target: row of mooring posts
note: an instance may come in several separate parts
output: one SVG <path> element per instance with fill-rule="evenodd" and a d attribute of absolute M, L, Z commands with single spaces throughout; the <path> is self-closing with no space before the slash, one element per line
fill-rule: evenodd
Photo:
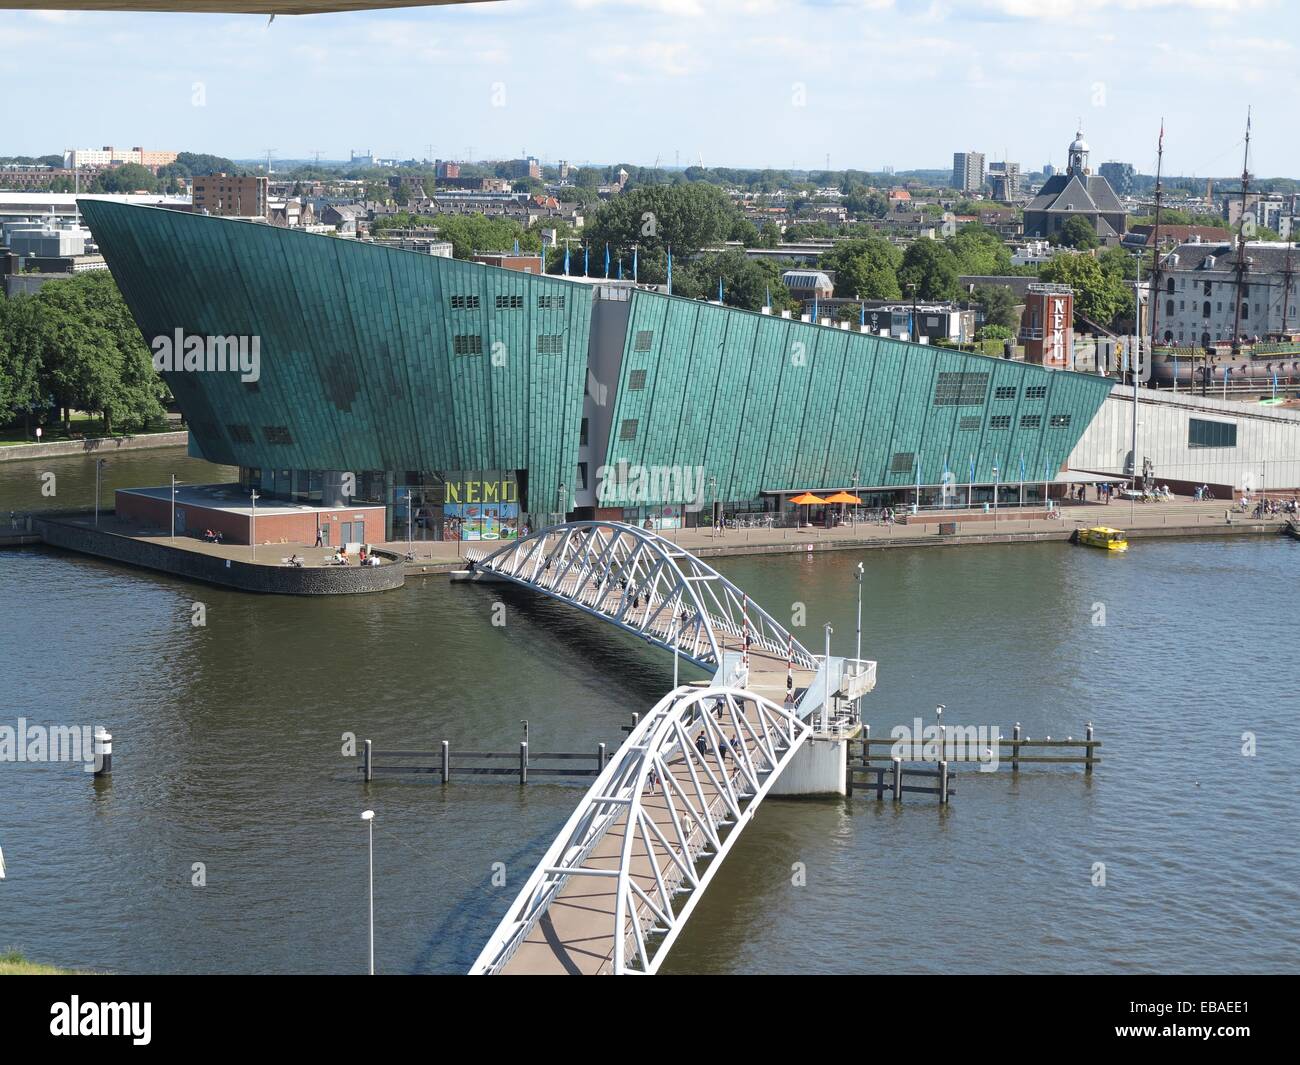
<path fill-rule="evenodd" d="M 454 775 L 518 776 L 520 785 L 527 784 L 530 776 L 547 777 L 597 777 L 608 762 L 607 743 L 598 743 L 594 752 L 532 753 L 528 741 L 521 741 L 517 751 L 498 752 L 456 751 L 454 763 L 450 741 L 442 740 L 437 751 L 413 750 L 376 750 L 371 739 L 363 742 L 361 771 L 365 782 L 370 783 L 377 774 L 437 774 L 442 784 L 448 784 Z M 501 765 L 508 760 L 512 765 Z"/>

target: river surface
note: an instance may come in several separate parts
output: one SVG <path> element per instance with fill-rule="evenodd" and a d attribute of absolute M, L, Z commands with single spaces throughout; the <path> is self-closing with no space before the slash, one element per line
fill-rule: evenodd
<path fill-rule="evenodd" d="M 360 811 L 375 809 L 376 968 L 387 973 L 463 972 L 576 802 L 583 785 L 469 779 L 442 788 L 427 778 L 362 782 L 344 748 L 349 734 L 387 748 L 514 749 L 528 719 L 533 751 L 594 750 L 670 687 L 672 660 L 604 624 L 524 593 L 417 578 L 396 593 L 312 600 L 240 594 L 41 548 L 0 549 L 0 724 L 106 724 L 114 734 L 114 775 L 98 782 L 76 765 L 0 762 L 0 942 L 43 962 L 124 972 L 363 972 L 366 964 L 366 837 Z M 829 619 L 836 653 L 853 653 L 856 561 L 866 564 L 863 653 L 879 661 L 879 688 L 864 701 L 875 736 L 945 704 L 944 721 L 1076 738 L 1093 721 L 1104 761 L 1090 779 L 1073 766 L 962 774 L 947 810 L 928 797 L 765 802 L 707 891 L 664 967 L 669 972 L 987 972 L 1294 971 L 1300 946 L 1300 875 L 1295 593 L 1300 544 L 1279 538 L 1141 540 L 1122 558 L 1061 543 L 720 559 L 717 566 L 784 622 L 805 603 L 804 643 L 818 651 Z M 93 459 L 0 464 L 0 510 L 38 507 L 40 470 L 59 472 L 60 506 L 93 500 Z M 110 475 L 121 485 L 229 479 L 226 472 L 167 450 L 118 457 Z M 505 602 L 505 626 L 491 624 L 495 601 Z M 504 863 L 506 886 L 492 885 L 493 863 Z M 200 602 L 207 624 L 191 625 Z"/>

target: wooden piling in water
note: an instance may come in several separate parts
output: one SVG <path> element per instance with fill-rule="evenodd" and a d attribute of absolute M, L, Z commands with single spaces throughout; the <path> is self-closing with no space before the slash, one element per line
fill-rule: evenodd
<path fill-rule="evenodd" d="M 372 781 L 373 777 L 372 746 L 372 742 L 369 738 L 364 741 L 364 780 L 368 783 Z"/>
<path fill-rule="evenodd" d="M 450 756 L 449 741 L 443 740 L 441 743 L 441 780 L 443 784 L 449 783 L 451 770 L 450 763 Z"/>
<path fill-rule="evenodd" d="M 528 743 L 521 740 L 519 754 L 519 768 L 520 784 L 523 785 L 527 783 L 528 760 Z"/>

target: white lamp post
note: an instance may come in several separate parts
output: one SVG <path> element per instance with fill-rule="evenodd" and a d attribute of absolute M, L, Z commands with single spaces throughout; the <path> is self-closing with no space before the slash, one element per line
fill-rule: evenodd
<path fill-rule="evenodd" d="M 251 558 L 255 562 L 256 539 L 255 526 L 256 504 L 259 496 L 255 488 L 250 493 L 251 504 L 250 521 L 250 538 Z"/>
<path fill-rule="evenodd" d="M 364 810 L 361 815 L 361 819 L 368 825 L 368 837 L 369 895 L 369 975 L 375 975 L 374 954 L 374 883 L 373 860 L 373 822 L 374 814 L 373 810 Z"/>

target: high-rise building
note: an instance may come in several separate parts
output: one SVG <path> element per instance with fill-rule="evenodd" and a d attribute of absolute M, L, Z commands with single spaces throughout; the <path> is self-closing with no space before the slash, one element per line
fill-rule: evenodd
<path fill-rule="evenodd" d="M 982 189 L 985 178 L 985 154 L 980 152 L 955 152 L 953 158 L 953 171 L 952 186 L 960 192 L 974 192 Z"/>
<path fill-rule="evenodd" d="M 1018 195 L 1020 190 L 1020 163 L 1001 161 L 995 161 L 988 164 L 987 176 L 992 189 L 993 198 L 997 200 L 1008 201 L 1015 199 Z"/>
<path fill-rule="evenodd" d="M 231 176 L 224 173 L 216 173 L 208 175 L 196 175 L 193 179 L 192 204 L 196 212 L 229 217 L 265 217 L 267 213 L 268 187 L 269 178 L 262 176 Z"/>

